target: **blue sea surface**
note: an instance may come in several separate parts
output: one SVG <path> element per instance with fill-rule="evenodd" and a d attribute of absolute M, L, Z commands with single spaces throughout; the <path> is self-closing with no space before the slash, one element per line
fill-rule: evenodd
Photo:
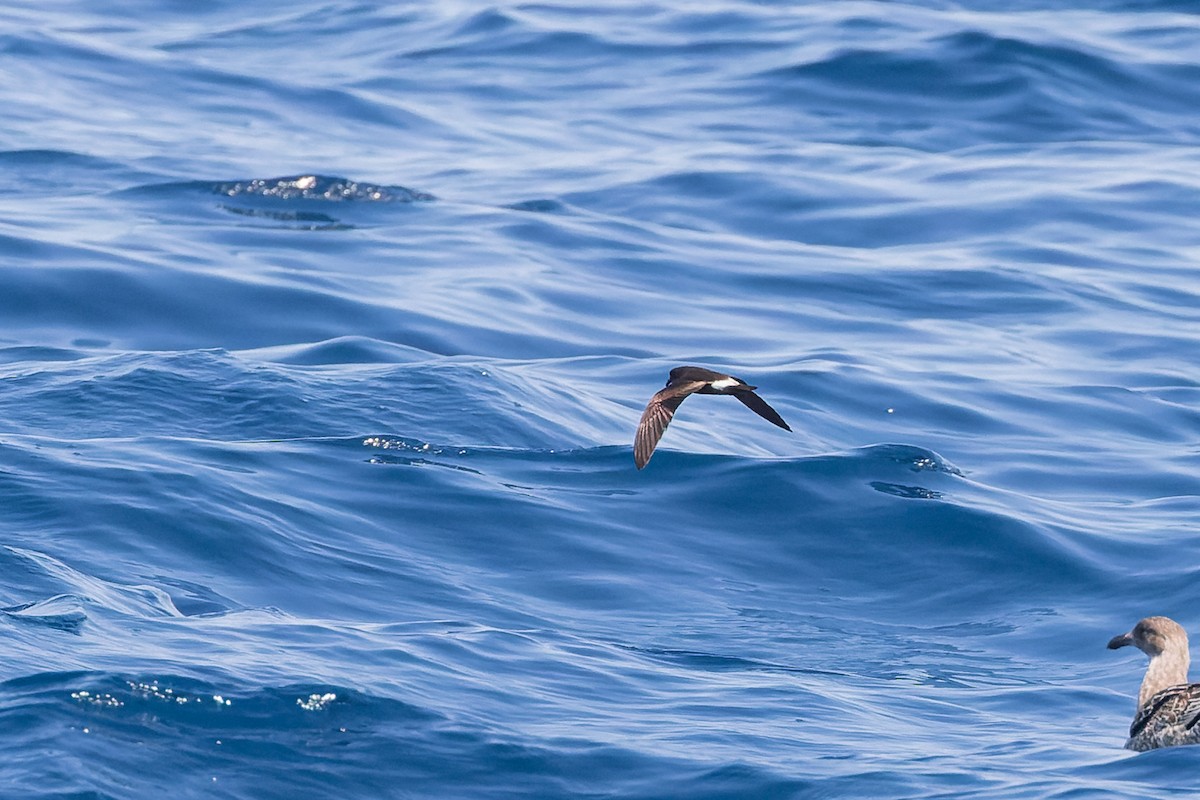
<path fill-rule="evenodd" d="M 1132 754 L 1122 749 L 1146 658 L 1104 644 L 1144 615 L 1165 614 L 1200 633 L 1200 16 L 1194 3 L 1163 0 L 531 3 L 16 2 L 0 7 L 0 746 L 0 798 L 689 798 L 1176 798 L 1200 791 L 1200 747 Z M 645 403 L 678 364 L 705 365 L 751 382 L 795 431 L 773 427 L 730 398 L 697 396 L 684 403 L 646 470 L 634 469 L 631 441 Z"/>

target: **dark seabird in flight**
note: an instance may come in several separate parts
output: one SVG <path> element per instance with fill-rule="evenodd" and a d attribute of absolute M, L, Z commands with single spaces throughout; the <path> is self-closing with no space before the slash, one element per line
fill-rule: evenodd
<path fill-rule="evenodd" d="M 750 385 L 738 378 L 696 366 L 680 366 L 671 370 L 666 386 L 651 398 L 640 420 L 634 442 L 634 454 L 636 466 L 639 470 L 646 466 L 665 430 L 671 421 L 676 410 L 685 398 L 694 393 L 732 395 L 760 416 L 783 429 L 792 430 L 775 410 L 753 391 L 758 387 Z"/>
<path fill-rule="evenodd" d="M 1114 637 L 1108 644 L 1109 650 L 1131 645 L 1135 646 L 1151 657 L 1139 692 L 1138 707 L 1125 747 L 1130 750 L 1145 751 L 1162 747 L 1200 743 L 1200 684 L 1188 682 L 1189 652 L 1186 632 L 1178 623 L 1164 616 L 1152 616 L 1139 621 L 1130 632 Z"/>

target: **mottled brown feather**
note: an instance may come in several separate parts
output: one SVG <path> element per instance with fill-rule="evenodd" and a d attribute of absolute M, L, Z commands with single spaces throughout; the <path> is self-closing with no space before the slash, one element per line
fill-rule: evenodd
<path fill-rule="evenodd" d="M 1196 727 L 1200 719 L 1200 684 L 1185 684 L 1164 689 L 1150 698 L 1137 713 L 1130 728 L 1126 748 L 1138 751 L 1144 751 L 1161 747 L 1200 743 L 1200 728 Z"/>

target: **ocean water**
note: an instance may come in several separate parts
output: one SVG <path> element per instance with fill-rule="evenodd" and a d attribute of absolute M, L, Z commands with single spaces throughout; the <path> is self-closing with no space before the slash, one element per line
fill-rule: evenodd
<path fill-rule="evenodd" d="M 1200 633 L 1200 20 L 1194 4 L 1161 0 L 615 3 L 17 2 L 0 8 L 0 654 L 0 798 L 1153 798 L 1200 791 L 1200 747 L 1133 755 L 1122 748 L 1145 658 L 1104 644 L 1144 615 L 1167 614 Z M 754 383 L 795 431 L 778 430 L 727 397 L 688 399 L 645 471 L 634 469 L 631 440 L 643 406 L 677 364 L 709 365 Z"/>

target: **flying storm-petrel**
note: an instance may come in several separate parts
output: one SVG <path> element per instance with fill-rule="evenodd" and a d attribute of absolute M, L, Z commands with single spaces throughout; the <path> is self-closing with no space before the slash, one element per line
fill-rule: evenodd
<path fill-rule="evenodd" d="M 1200 743 L 1200 684 L 1188 682 L 1189 652 L 1186 632 L 1178 623 L 1162 615 L 1141 619 L 1130 632 L 1114 637 L 1107 645 L 1110 650 L 1130 645 L 1136 646 L 1151 658 L 1139 692 L 1137 712 L 1134 718 L 1125 747 L 1130 750 L 1145 751 L 1162 747 Z"/>
<path fill-rule="evenodd" d="M 753 391 L 758 387 L 750 385 L 738 378 L 696 366 L 680 366 L 671 370 L 666 386 L 651 398 L 640 420 L 634 442 L 635 464 L 639 470 L 646 466 L 665 430 L 671 421 L 676 410 L 685 398 L 694 393 L 732 395 L 760 416 L 781 428 L 791 431 L 790 427 L 775 410 Z"/>

